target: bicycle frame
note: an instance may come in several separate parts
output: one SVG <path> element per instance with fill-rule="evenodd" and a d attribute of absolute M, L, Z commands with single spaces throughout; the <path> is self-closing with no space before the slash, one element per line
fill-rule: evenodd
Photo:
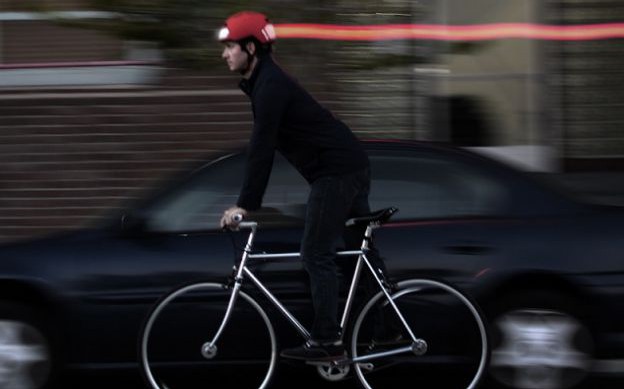
<path fill-rule="evenodd" d="M 400 373 L 419 363 L 419 356 L 431 355 L 419 368 L 427 369 L 430 363 L 442 358 L 459 366 L 461 374 L 456 378 L 466 381 L 467 389 L 474 389 L 479 383 L 487 366 L 489 351 L 486 323 L 478 308 L 464 293 L 444 282 L 426 278 L 405 279 L 395 284 L 387 282 L 383 269 L 376 269 L 371 242 L 373 231 L 389 220 L 397 208 L 387 208 L 365 216 L 347 221 L 347 226 L 360 225 L 366 228 L 360 249 L 340 251 L 337 256 L 356 256 L 357 260 L 340 320 L 341 339 L 346 341 L 349 352 L 328 360 L 306 360 L 307 364 L 315 365 L 320 375 L 330 381 L 345 378 L 352 368 L 364 387 L 368 389 L 379 388 L 378 376 L 366 373 L 379 369 L 393 368 Z M 248 263 L 256 261 L 270 262 L 283 258 L 300 258 L 300 253 L 251 253 L 258 226 L 255 222 L 242 222 L 239 227 L 250 230 L 242 255 L 235 260 L 232 276 L 226 283 L 197 282 L 174 289 L 156 303 L 141 331 L 141 363 L 143 371 L 153 389 L 169 389 L 167 370 L 180 362 L 194 365 L 214 359 L 216 369 L 235 356 L 228 351 L 237 351 L 236 362 L 262 362 L 262 373 L 259 388 L 266 389 L 278 361 L 277 341 L 274 327 L 267 312 L 247 290 L 255 286 L 287 320 L 305 340 L 310 340 L 312 335 L 253 272 Z M 195 331 L 191 337 L 195 340 L 178 355 L 167 357 L 167 350 L 156 347 L 153 354 L 149 349 L 161 332 L 180 320 L 176 310 L 187 306 L 175 305 L 173 301 L 187 303 L 183 296 L 192 297 L 191 303 L 196 303 L 202 318 L 207 319 L 204 337 Z M 445 327 L 419 326 L 419 321 L 430 313 L 438 314 L 442 321 L 454 316 L 462 319 L 453 324 L 460 326 L 458 335 L 467 337 L 467 342 L 449 342 L 448 347 L 442 346 Z M 246 311 L 240 316 L 235 308 L 239 299 L 245 302 L 254 318 L 262 321 L 247 330 L 230 332 L 224 330 L 232 320 L 251 318 Z M 363 297 L 367 301 L 360 312 L 354 312 L 354 300 L 360 282 L 372 282 L 379 291 L 367 291 Z M 256 344 L 256 326 L 269 341 L 268 353 L 259 354 L 254 347 L 244 347 L 248 335 L 251 343 Z M 212 290 L 221 303 L 215 317 L 211 297 L 203 303 L 194 299 L 196 291 L 201 298 Z M 185 324 L 181 321 L 181 341 L 186 341 Z M 430 335 L 437 348 L 430 350 L 426 338 Z M 374 280 L 362 279 L 362 272 L 369 272 Z M 425 338 L 417 338 L 410 327 L 413 324 L 419 334 Z M 247 277 L 253 286 L 242 288 Z M 459 310 L 457 316 L 449 315 L 455 308 Z M 345 334 L 347 326 L 353 330 Z M 246 350 L 248 354 L 237 359 Z M 193 349 L 201 344 L 201 350 Z M 221 346 L 227 351 L 219 352 Z M 390 357 L 400 354 L 399 358 Z M 413 373 L 419 375 L 418 369 Z"/>
<path fill-rule="evenodd" d="M 247 266 L 249 260 L 259 260 L 289 258 L 299 258 L 301 253 L 257 254 L 251 253 L 255 236 L 257 231 L 257 222 L 243 222 L 238 226 L 243 229 L 251 229 L 239 265 L 234 267 L 234 283 L 225 316 L 214 338 L 209 342 L 208 347 L 212 348 L 217 342 L 230 317 L 243 282 L 244 278 L 248 277 L 252 282 L 285 317 L 305 340 L 310 340 L 311 336 L 309 332 L 300 322 L 270 291 L 255 275 Z M 412 332 L 409 326 L 390 295 L 388 290 L 384 285 L 384 281 L 377 273 L 366 256 L 373 230 L 379 226 L 371 223 L 366 229 L 360 250 L 349 250 L 336 252 L 337 256 L 358 256 L 355 270 L 351 282 L 340 324 L 342 338 L 350 315 L 363 266 L 366 266 L 411 338 L 413 343 L 417 343 L 417 338 Z M 413 351 L 413 346 L 409 345 L 404 347 L 356 358 L 348 362 L 362 362 L 381 357 Z"/>

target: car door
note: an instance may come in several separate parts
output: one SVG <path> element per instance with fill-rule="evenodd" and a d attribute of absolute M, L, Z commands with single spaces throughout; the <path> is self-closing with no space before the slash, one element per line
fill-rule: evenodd
<path fill-rule="evenodd" d="M 504 179 L 485 168 L 458 157 L 444 149 L 387 148 L 370 151 L 373 181 L 370 200 L 372 208 L 397 207 L 399 211 L 390 224 L 377 232 L 376 242 L 385 259 L 392 277 L 401 278 L 425 276 L 443 279 L 461 287 L 470 284 L 477 278 L 490 271 L 492 261 L 506 255 L 502 242 L 505 228 L 515 222 L 509 217 L 512 204 L 512 193 Z"/>

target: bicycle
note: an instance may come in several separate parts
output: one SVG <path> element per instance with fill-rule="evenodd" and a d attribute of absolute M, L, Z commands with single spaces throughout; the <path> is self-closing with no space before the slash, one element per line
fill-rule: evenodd
<path fill-rule="evenodd" d="M 368 215 L 347 221 L 347 226 L 366 226 L 360 250 L 338 251 L 338 257 L 356 256 L 357 260 L 340 322 L 344 339 L 350 333 L 348 356 L 336 361 L 313 363 L 322 377 L 331 381 L 344 379 L 353 368 L 364 389 L 381 388 L 393 377 L 405 381 L 405 373 L 431 370 L 438 366 L 455 366 L 452 379 L 462 377 L 462 388 L 475 389 L 483 375 L 489 356 L 489 349 L 486 325 L 478 308 L 466 295 L 447 283 L 431 279 L 407 279 L 394 284 L 387 281 L 384 274 L 373 268 L 367 256 L 374 230 L 388 221 L 398 209 L 387 208 Z M 199 282 L 177 288 L 164 296 L 154 305 L 140 333 L 140 361 L 143 373 L 152 389 L 173 389 L 172 383 L 180 381 L 183 385 L 204 380 L 196 374 L 218 371 L 225 366 L 247 366 L 246 374 L 235 375 L 237 389 L 244 383 L 254 388 L 267 389 L 275 370 L 278 358 L 276 332 L 266 311 L 251 293 L 241 289 L 245 280 L 249 280 L 305 341 L 310 339 L 310 334 L 302 324 L 255 275 L 249 266 L 255 262 L 273 261 L 282 258 L 298 257 L 300 253 L 256 253 L 252 251 L 258 224 L 250 221 L 240 223 L 238 228 L 250 230 L 239 264 L 234 266 L 232 277 L 225 283 Z M 379 289 L 364 305 L 353 324 L 350 319 L 361 274 L 365 267 Z M 376 340 L 380 320 L 389 328 L 399 328 L 392 339 Z M 453 320 L 442 321 L 418 320 L 422 315 L 453 315 Z M 458 328 L 447 331 L 440 326 L 460 323 Z M 231 326 L 234 322 L 244 325 L 245 330 Z M 229 380 L 222 384 L 231 388 Z M 177 331 L 171 327 L 181 325 Z"/>

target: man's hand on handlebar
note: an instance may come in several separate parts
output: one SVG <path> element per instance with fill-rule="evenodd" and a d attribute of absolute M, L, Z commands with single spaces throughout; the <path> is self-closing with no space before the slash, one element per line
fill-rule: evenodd
<path fill-rule="evenodd" d="M 242 220 L 246 217 L 248 213 L 245 209 L 235 206 L 233 206 L 224 211 L 223 215 L 220 221 L 221 228 L 227 228 L 232 230 L 236 229 Z"/>

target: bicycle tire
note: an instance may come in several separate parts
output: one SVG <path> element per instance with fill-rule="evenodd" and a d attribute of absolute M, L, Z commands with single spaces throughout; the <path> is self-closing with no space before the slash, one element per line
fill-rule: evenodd
<path fill-rule="evenodd" d="M 152 308 L 140 333 L 139 354 L 142 372 L 151 389 L 181 389 L 204 388 L 209 381 L 211 388 L 267 388 L 275 369 L 277 358 L 277 344 L 274 329 L 267 314 L 255 300 L 243 291 L 239 291 L 231 314 L 213 349 L 205 348 L 214 338 L 225 316 L 232 290 L 223 284 L 204 282 L 179 287 L 161 298 Z M 245 374 L 232 374 L 240 371 Z M 222 374 L 222 379 L 216 378 Z"/>
<path fill-rule="evenodd" d="M 464 294 L 446 283 L 429 279 L 410 279 L 398 283 L 389 294 L 415 337 L 427 343 L 413 343 L 409 334 L 382 291 L 374 295 L 362 309 L 354 323 L 351 336 L 351 355 L 355 359 L 399 349 L 410 350 L 402 353 L 354 363 L 354 369 L 362 386 L 367 389 L 412 387 L 417 384 L 422 387 L 474 389 L 478 386 L 486 369 L 490 353 L 486 323 L 478 307 Z M 422 346 L 427 350 L 421 355 L 416 355 L 423 351 Z M 386 335 L 385 342 L 378 339 Z M 379 333 L 383 328 L 386 334 Z"/>

